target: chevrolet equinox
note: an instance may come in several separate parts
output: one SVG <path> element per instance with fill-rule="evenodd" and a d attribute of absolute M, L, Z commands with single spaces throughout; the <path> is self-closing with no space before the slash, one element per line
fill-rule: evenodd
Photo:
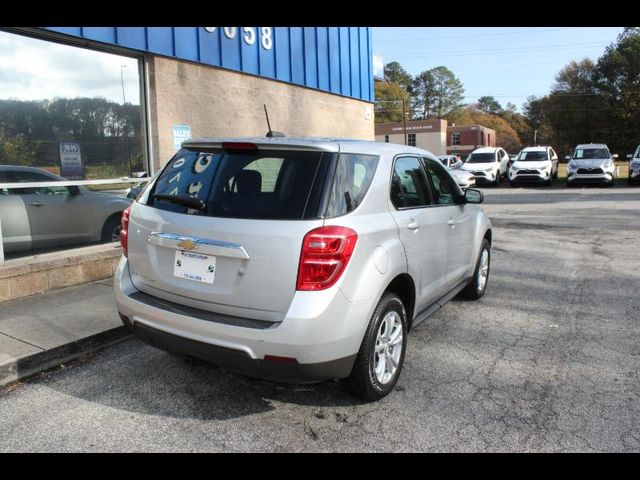
<path fill-rule="evenodd" d="M 480 191 L 469 189 L 463 192 L 437 157 L 424 150 L 386 143 L 337 139 L 267 137 L 263 138 L 209 138 L 188 140 L 122 215 L 122 257 L 115 275 L 116 304 L 122 321 L 141 340 L 168 351 L 209 361 L 235 373 L 282 382 L 302 383 L 339 378 L 349 391 L 366 400 L 379 400 L 392 390 L 402 370 L 408 332 L 456 295 L 478 300 L 485 292 L 489 275 L 492 234 L 490 221 L 478 204 L 484 199 Z"/>

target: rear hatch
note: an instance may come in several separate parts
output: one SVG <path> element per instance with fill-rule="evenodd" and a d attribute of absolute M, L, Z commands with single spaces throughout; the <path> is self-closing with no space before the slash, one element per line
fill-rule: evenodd
<path fill-rule="evenodd" d="M 324 224 L 321 215 L 328 182 L 336 152 L 290 147 L 280 149 L 265 145 L 222 144 L 184 148 L 175 155 L 156 180 L 132 207 L 128 232 L 128 255 L 132 281 L 138 290 L 177 303 L 218 313 L 260 320 L 279 321 L 284 317 L 295 293 L 301 246 L 305 233 Z"/>

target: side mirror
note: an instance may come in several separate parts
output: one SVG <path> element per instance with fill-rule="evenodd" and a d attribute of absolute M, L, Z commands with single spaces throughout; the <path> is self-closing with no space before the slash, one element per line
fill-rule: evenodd
<path fill-rule="evenodd" d="M 70 186 L 68 187 L 69 195 L 72 197 L 78 195 L 80 192 L 78 186 Z"/>
<path fill-rule="evenodd" d="M 627 154 L 626 157 L 627 159 L 631 159 L 633 156 L 633 154 Z"/>
<path fill-rule="evenodd" d="M 570 161 L 571 159 L 572 158 L 568 155 L 564 157 L 566 161 Z"/>
<path fill-rule="evenodd" d="M 484 196 L 482 192 L 475 189 L 469 188 L 464 191 L 465 203 L 477 204 L 482 203 L 484 199 Z"/>
<path fill-rule="evenodd" d="M 615 161 L 616 160 L 619 158 L 619 155 L 617 154 L 613 154 L 612 157 Z"/>

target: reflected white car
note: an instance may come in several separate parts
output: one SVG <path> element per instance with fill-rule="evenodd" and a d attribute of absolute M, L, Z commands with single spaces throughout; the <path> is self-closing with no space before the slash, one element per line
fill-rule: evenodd
<path fill-rule="evenodd" d="M 462 170 L 461 167 L 464 163 L 457 156 L 451 155 L 443 155 L 438 157 L 445 167 L 446 166 L 456 182 L 462 189 L 467 189 L 476 185 L 475 177 L 472 173 Z"/>

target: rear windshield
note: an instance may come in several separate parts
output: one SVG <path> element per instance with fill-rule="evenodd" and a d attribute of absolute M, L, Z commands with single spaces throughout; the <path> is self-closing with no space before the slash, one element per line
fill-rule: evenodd
<path fill-rule="evenodd" d="M 473 153 L 468 156 L 466 163 L 490 163 L 495 161 L 495 153 Z"/>
<path fill-rule="evenodd" d="M 548 160 L 547 152 L 543 151 L 524 151 L 519 154 L 517 161 L 543 161 Z"/>
<path fill-rule="evenodd" d="M 159 176 L 148 196 L 139 200 L 158 209 L 187 214 L 216 217 L 295 220 L 340 215 L 354 209 L 361 201 L 369 186 L 375 167 L 357 155 L 341 155 L 339 162 L 336 155 L 331 153 L 281 150 L 250 152 L 198 151 L 182 149 L 170 161 Z M 203 200 L 202 208 L 184 204 L 184 198 Z M 333 190 L 323 187 L 333 183 Z"/>

